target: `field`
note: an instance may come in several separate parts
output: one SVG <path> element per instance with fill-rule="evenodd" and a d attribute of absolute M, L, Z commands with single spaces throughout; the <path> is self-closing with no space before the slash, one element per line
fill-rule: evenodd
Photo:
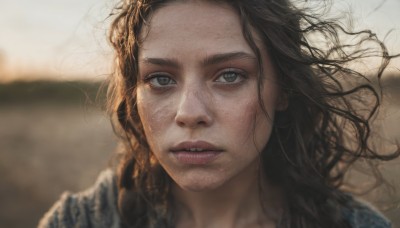
<path fill-rule="evenodd" d="M 39 219 L 43 214 L 58 198 L 62 192 L 67 190 L 74 192 L 82 190 L 90 186 L 94 181 L 98 173 L 107 166 L 110 159 L 113 155 L 117 140 L 112 131 L 110 122 L 101 105 L 104 97 L 103 93 L 97 94 L 98 83 L 94 84 L 78 82 L 59 83 L 51 82 L 33 82 L 31 83 L 17 83 L 6 85 L 0 85 L 0 171 L 2 179 L 0 186 L 0 227 L 9 228 L 35 227 Z M 388 97 L 384 119 L 379 126 L 386 138 L 400 140 L 400 97 L 399 92 L 400 84 L 396 78 L 384 85 L 396 85 Z M 399 176 L 400 172 L 400 165 L 398 161 L 394 161 L 385 167 L 384 172 L 390 182 L 395 184 L 400 192 Z M 394 194 L 392 199 L 387 200 L 395 204 L 384 213 L 393 220 L 395 226 L 400 227 L 399 208 L 399 194 Z M 382 195 L 376 195 L 378 200 Z"/>
<path fill-rule="evenodd" d="M 91 185 L 100 171 L 106 167 L 116 145 L 116 138 L 113 133 L 107 116 L 100 107 L 94 104 L 96 94 L 93 89 L 99 86 L 79 83 L 68 83 L 64 84 L 39 82 L 37 83 L 9 85 L 6 89 L 3 85 L 0 95 L 0 173 L 2 173 L 2 182 L 0 186 L 0 227 L 35 227 L 39 219 L 60 195 L 64 191 L 68 190 L 74 192 L 85 189 Z M 11 98 L 9 90 L 16 94 Z"/>

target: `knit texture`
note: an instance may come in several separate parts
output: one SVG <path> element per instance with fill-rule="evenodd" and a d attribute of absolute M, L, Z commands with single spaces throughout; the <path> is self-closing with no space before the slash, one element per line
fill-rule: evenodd
<path fill-rule="evenodd" d="M 351 205 L 351 210 L 346 210 L 344 213 L 350 223 L 351 226 L 355 228 L 388 228 L 392 227 L 390 221 L 386 218 L 376 209 L 371 205 L 366 202 L 358 200 L 352 200 Z"/>
<path fill-rule="evenodd" d="M 118 192 L 116 185 L 116 175 L 109 169 L 102 172 L 99 176 L 94 186 L 84 192 L 73 194 L 67 192 L 62 195 L 60 200 L 56 202 L 52 208 L 46 213 L 39 223 L 38 228 L 122 228 L 117 206 Z M 391 228 L 390 222 L 381 214 L 371 206 L 363 202 L 353 200 L 351 209 L 344 211 L 344 215 L 348 220 L 353 228 Z"/>
<path fill-rule="evenodd" d="M 38 228 L 120 228 L 120 221 L 117 208 L 117 199 L 118 191 L 116 185 L 116 178 L 113 172 L 109 169 L 102 172 L 99 176 L 94 186 L 83 192 L 75 194 L 72 194 L 68 192 L 63 193 L 61 197 L 44 216 L 39 223 Z"/>

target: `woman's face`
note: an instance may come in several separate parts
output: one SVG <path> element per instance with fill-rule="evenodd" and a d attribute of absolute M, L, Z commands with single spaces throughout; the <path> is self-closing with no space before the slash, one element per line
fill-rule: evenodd
<path fill-rule="evenodd" d="M 239 16 L 230 6 L 197 1 L 182 3 L 171 3 L 157 10 L 150 21 L 150 25 L 142 31 L 143 42 L 139 50 L 139 78 L 137 86 L 137 106 L 147 139 L 155 157 L 170 176 L 182 189 L 196 191 L 213 190 L 238 178 L 247 178 L 256 176 L 259 154 L 267 143 L 270 136 L 275 111 L 281 105 L 277 102 L 278 88 L 274 82 L 275 78 L 272 65 L 260 41 L 256 37 L 256 43 L 263 53 L 262 58 L 264 73 L 262 83 L 262 98 L 269 117 L 264 114 L 259 104 L 257 91 L 258 85 L 257 77 L 258 71 L 256 56 L 243 37 Z"/>

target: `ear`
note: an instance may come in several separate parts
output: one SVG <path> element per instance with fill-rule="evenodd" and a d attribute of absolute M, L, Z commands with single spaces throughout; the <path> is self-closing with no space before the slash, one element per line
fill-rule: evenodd
<path fill-rule="evenodd" d="M 288 94 L 282 91 L 282 90 L 278 93 L 278 97 L 276 103 L 276 111 L 285 111 L 288 107 L 288 102 L 289 104 L 288 98 Z"/>

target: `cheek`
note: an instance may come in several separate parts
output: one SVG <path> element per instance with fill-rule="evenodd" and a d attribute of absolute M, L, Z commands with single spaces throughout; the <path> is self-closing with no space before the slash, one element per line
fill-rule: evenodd
<path fill-rule="evenodd" d="M 224 108 L 221 112 L 222 114 L 220 119 L 224 123 L 224 127 L 228 129 L 227 136 L 231 142 L 244 147 L 251 148 L 256 147 L 256 150 L 260 151 L 264 148 L 268 141 L 272 130 L 275 108 L 275 92 L 272 87 L 268 93 L 263 96 L 264 106 L 267 113 L 266 115 L 259 105 L 258 96 L 256 95 L 246 99 L 238 99 L 228 105 L 227 103 L 219 105 Z"/>
<path fill-rule="evenodd" d="M 257 113 L 258 104 L 257 99 L 245 99 L 237 99 L 233 102 L 220 104 L 218 107 L 221 107 L 220 116 L 220 120 L 223 128 L 225 128 L 227 139 L 234 143 L 238 143 L 242 145 L 248 145 L 248 141 L 252 141 L 254 131 L 255 121 Z"/>
<path fill-rule="evenodd" d="M 256 117 L 254 135 L 254 140 L 256 144 L 257 149 L 260 151 L 265 147 L 269 140 L 273 127 L 273 123 L 274 113 L 267 110 L 268 115 L 266 115 L 260 108 L 259 110 Z"/>
<path fill-rule="evenodd" d="M 173 120 L 171 116 L 173 105 L 165 102 L 160 102 L 160 100 L 155 98 L 151 96 L 147 96 L 145 92 L 138 90 L 137 103 L 138 110 L 141 121 L 144 128 L 144 131 L 148 142 L 153 151 L 158 151 L 159 146 L 158 144 L 163 141 L 163 132 L 166 130 Z"/>

